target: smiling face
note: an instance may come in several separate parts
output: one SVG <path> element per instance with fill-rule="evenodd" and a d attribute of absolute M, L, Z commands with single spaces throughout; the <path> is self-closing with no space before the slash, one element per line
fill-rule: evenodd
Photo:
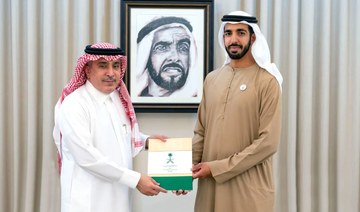
<path fill-rule="evenodd" d="M 109 94 L 110 93 L 114 91 L 119 84 L 120 80 L 121 72 L 121 68 L 120 61 L 108 61 L 102 58 L 101 59 L 94 61 L 88 63 L 85 67 L 85 71 L 87 78 L 96 89 L 103 93 Z"/>
<path fill-rule="evenodd" d="M 148 70 L 151 77 L 154 82 L 161 87 L 166 89 L 172 91 L 176 90 L 182 87 L 185 83 L 188 75 L 190 62 L 190 37 L 187 33 L 186 30 L 181 27 L 173 27 L 171 28 L 166 28 L 155 32 L 154 37 L 153 43 L 150 54 L 150 58 L 148 62 Z"/>
<path fill-rule="evenodd" d="M 247 53 L 251 53 L 249 51 L 251 45 L 255 39 L 254 33 L 250 33 L 249 28 L 249 27 L 251 27 L 246 24 L 242 24 L 238 23 L 240 24 L 226 24 L 224 28 L 224 40 L 225 48 L 230 58 L 233 59 L 237 60 L 243 58 Z"/>

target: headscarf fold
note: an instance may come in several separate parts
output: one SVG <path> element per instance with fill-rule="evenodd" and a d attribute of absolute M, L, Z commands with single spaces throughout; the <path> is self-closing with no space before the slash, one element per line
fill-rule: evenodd
<path fill-rule="evenodd" d="M 73 76 L 68 84 L 63 88 L 61 96 L 58 102 L 55 107 L 55 121 L 56 119 L 58 109 L 65 98 L 71 93 L 86 83 L 87 79 L 84 68 L 87 63 L 91 61 L 95 61 L 101 58 L 110 61 L 119 60 L 121 65 L 121 72 L 119 84 L 116 90 L 118 91 L 121 102 L 130 121 L 132 133 L 131 140 L 133 147 L 143 147 L 143 143 L 141 139 L 140 134 L 139 128 L 134 108 L 132 104 L 131 99 L 125 84 L 122 79 L 125 73 L 127 62 L 127 57 L 123 55 L 119 54 L 111 53 L 111 49 L 120 50 L 115 45 L 108 43 L 98 43 L 90 46 L 91 48 L 96 49 L 104 49 L 104 54 L 102 55 L 89 51 L 81 56 L 77 61 L 77 64 Z M 58 158 L 59 174 L 61 170 L 61 161 L 62 157 L 61 150 L 61 134 L 60 130 L 55 123 L 54 134 L 55 142 L 58 148 Z"/>
<path fill-rule="evenodd" d="M 221 24 L 218 35 L 218 41 L 220 46 L 224 51 L 225 56 L 225 60 L 224 65 L 230 63 L 230 58 L 227 53 L 225 48 L 224 41 L 224 29 L 225 25 L 229 23 L 232 24 L 236 24 L 241 23 L 249 25 L 253 30 L 255 34 L 256 38 L 255 42 L 252 45 L 251 52 L 257 64 L 262 68 L 266 70 L 276 78 L 281 88 L 283 80 L 282 76 L 280 72 L 274 63 L 271 63 L 270 52 L 267 41 L 264 36 L 261 32 L 259 26 L 255 23 L 250 23 L 245 20 L 241 21 L 225 21 Z M 252 17 L 251 15 L 245 12 L 241 11 L 235 11 L 228 14 L 228 16 L 241 16 Z"/>

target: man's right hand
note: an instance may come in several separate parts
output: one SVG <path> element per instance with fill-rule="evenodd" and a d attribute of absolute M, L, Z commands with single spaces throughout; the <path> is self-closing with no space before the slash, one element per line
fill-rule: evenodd
<path fill-rule="evenodd" d="M 152 196 L 156 195 L 160 192 L 167 193 L 167 190 L 166 190 L 159 186 L 159 182 L 158 184 L 154 179 L 150 177 L 145 175 L 141 175 L 141 177 L 136 188 L 143 194 L 148 196 Z"/>

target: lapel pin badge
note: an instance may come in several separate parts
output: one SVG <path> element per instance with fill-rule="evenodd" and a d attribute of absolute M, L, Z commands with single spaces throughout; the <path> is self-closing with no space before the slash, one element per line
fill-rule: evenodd
<path fill-rule="evenodd" d="M 240 87 L 241 92 L 242 91 L 246 90 L 247 86 L 245 84 L 241 84 Z"/>

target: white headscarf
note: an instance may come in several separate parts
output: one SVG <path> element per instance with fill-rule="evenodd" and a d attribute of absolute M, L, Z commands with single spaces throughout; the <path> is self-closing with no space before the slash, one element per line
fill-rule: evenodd
<path fill-rule="evenodd" d="M 251 52 L 255 60 L 258 65 L 266 70 L 276 78 L 279 83 L 280 87 L 281 87 L 283 80 L 282 76 L 280 72 L 274 63 L 271 63 L 270 53 L 269 49 L 268 44 L 264 36 L 261 32 L 257 24 L 253 23 L 250 23 L 246 21 L 234 22 L 229 21 L 227 22 L 226 21 L 221 24 L 218 35 L 218 39 L 220 47 L 224 50 L 225 58 L 224 65 L 230 63 L 230 59 L 225 49 L 224 40 L 224 29 L 225 25 L 229 23 L 234 24 L 242 23 L 251 26 L 255 34 L 256 38 L 255 42 L 252 45 Z M 251 17 L 251 15 L 245 12 L 241 11 L 235 11 L 228 14 L 228 15 L 241 16 L 247 16 Z"/>
<path fill-rule="evenodd" d="M 191 97 L 194 95 L 198 95 L 196 80 L 196 72 L 200 70 L 196 70 L 197 66 L 197 49 L 195 40 L 193 35 L 191 31 L 184 24 L 178 23 L 168 23 L 160 26 L 150 32 L 138 43 L 137 52 L 136 72 L 137 74 L 136 78 L 137 82 L 136 91 L 136 95 L 139 96 L 143 89 L 148 86 L 149 76 L 147 68 L 146 68 L 150 53 L 155 32 L 167 28 L 182 27 L 190 37 L 190 53 L 189 57 L 190 59 L 189 72 L 184 86 L 177 90 L 172 93 L 170 97 Z M 163 17 L 157 17 L 151 21 L 153 21 Z"/>

